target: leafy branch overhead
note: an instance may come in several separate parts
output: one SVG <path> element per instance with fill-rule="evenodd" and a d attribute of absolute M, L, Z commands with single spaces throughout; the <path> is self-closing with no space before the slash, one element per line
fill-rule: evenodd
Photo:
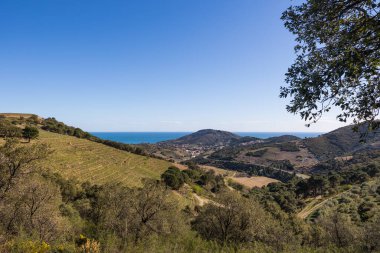
<path fill-rule="evenodd" d="M 286 77 L 287 87 L 281 87 L 280 97 L 293 97 L 286 109 L 292 113 L 299 113 L 302 118 L 309 123 L 315 123 L 326 112 L 335 106 L 341 108 L 341 113 L 336 118 L 344 123 L 351 117 L 356 124 L 366 121 L 370 122 L 369 128 L 379 128 L 379 124 L 376 120 L 380 110 L 380 82 L 379 78 L 380 62 L 380 2 L 375 0 L 310 0 L 300 5 L 290 7 L 281 15 L 286 28 L 296 36 L 296 42 L 295 51 L 297 56 L 295 61 L 288 70 Z"/>

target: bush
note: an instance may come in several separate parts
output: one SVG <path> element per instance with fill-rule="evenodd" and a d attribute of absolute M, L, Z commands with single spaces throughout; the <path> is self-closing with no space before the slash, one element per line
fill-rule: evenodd
<path fill-rule="evenodd" d="M 182 173 L 177 167 L 173 166 L 170 166 L 161 176 L 162 180 L 164 181 L 166 185 L 175 190 L 177 190 L 181 187 L 182 187 L 185 181 L 184 175 Z"/>
<path fill-rule="evenodd" d="M 28 139 L 29 143 L 31 139 L 34 139 L 38 137 L 39 135 L 39 130 L 35 127 L 28 126 L 23 129 L 22 134 L 24 138 Z"/>
<path fill-rule="evenodd" d="M 239 191 L 243 191 L 244 190 L 244 186 L 241 184 L 237 182 L 232 181 L 234 180 L 229 180 L 228 183 L 232 188 Z"/>
<path fill-rule="evenodd" d="M 5 248 L 6 252 L 15 253 L 49 253 L 51 248 L 50 245 L 44 242 L 37 241 L 31 240 L 22 240 L 18 239 L 20 240 L 11 241 L 7 243 L 6 244 L 4 248 Z"/>
<path fill-rule="evenodd" d="M 134 147 L 130 145 L 118 142 L 108 140 L 104 140 L 90 134 L 90 133 L 86 132 L 79 128 L 75 128 L 71 126 L 66 125 L 62 122 L 57 121 L 55 118 L 48 118 L 42 121 L 43 126 L 40 128 L 47 131 L 76 137 L 85 139 L 103 144 L 114 148 L 141 155 L 145 154 L 144 150 L 139 147 Z"/>
<path fill-rule="evenodd" d="M 202 195 L 203 191 L 203 188 L 200 186 L 196 184 L 194 184 L 193 186 L 192 184 L 192 189 L 194 192 L 195 193 L 198 195 Z"/>
<path fill-rule="evenodd" d="M 21 137 L 22 135 L 22 131 L 20 128 L 13 125 L 6 121 L 1 121 L 0 124 L 0 137 L 4 138 L 7 137 L 11 138 L 16 137 Z"/>
<path fill-rule="evenodd" d="M 27 120 L 27 122 L 31 123 L 32 124 L 37 124 L 41 123 L 41 119 L 36 115 L 34 115 L 30 116 Z"/>

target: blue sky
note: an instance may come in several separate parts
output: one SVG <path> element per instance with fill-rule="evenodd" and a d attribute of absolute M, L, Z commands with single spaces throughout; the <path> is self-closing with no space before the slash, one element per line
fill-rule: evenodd
<path fill-rule="evenodd" d="M 331 130 L 343 125 L 336 121 L 333 114 L 327 115 L 317 124 L 308 129 L 298 117 L 286 112 L 285 106 L 288 101 L 278 97 L 280 85 L 284 85 L 284 74 L 294 59 L 294 38 L 284 27 L 280 19 L 281 13 L 290 5 L 300 1 L 276 0 L 158 0 L 111 1 L 87 0 L 1 0 L 0 8 L 0 112 L 31 112 L 45 117 L 53 116 L 62 121 L 89 131 L 192 131 L 204 128 L 213 128 L 234 131 L 307 131 L 322 132 Z"/>

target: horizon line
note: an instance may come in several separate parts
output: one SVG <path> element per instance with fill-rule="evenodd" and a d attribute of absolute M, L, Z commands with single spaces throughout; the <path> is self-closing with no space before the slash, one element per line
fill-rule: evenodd
<path fill-rule="evenodd" d="M 88 131 L 86 132 L 93 133 L 193 133 L 201 130 L 197 130 L 195 131 Z M 235 131 L 221 130 L 219 131 L 223 131 L 235 133 L 327 133 L 323 131 L 322 132 L 318 131 Z"/>

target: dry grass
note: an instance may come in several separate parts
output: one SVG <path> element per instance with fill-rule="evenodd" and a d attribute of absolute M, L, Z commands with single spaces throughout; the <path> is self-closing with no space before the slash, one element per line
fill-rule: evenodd
<path fill-rule="evenodd" d="M 178 163 L 174 163 L 173 165 L 181 170 L 185 170 L 189 168 L 185 165 Z"/>
<path fill-rule="evenodd" d="M 271 178 L 260 176 L 254 176 L 250 177 L 228 177 L 232 180 L 248 188 L 258 187 L 260 188 L 269 184 L 270 183 L 279 182 L 278 180 Z"/>
<path fill-rule="evenodd" d="M 18 118 L 22 117 L 27 118 L 31 117 L 34 114 L 22 113 L 0 113 L 0 116 L 3 116 L 9 118 Z"/>
<path fill-rule="evenodd" d="M 120 182 L 128 186 L 132 187 L 141 185 L 141 179 L 146 178 L 158 179 L 163 172 L 171 165 L 169 162 L 138 155 L 132 154 L 128 152 L 119 150 L 99 143 L 92 142 L 87 140 L 69 136 L 57 134 L 40 130 L 40 136 L 37 142 L 45 143 L 49 144 L 54 151 L 44 163 L 42 164 L 54 171 L 61 173 L 66 178 L 74 178 L 83 181 L 90 181 L 91 183 L 102 184 L 110 182 Z"/>
<path fill-rule="evenodd" d="M 236 173 L 236 171 L 228 170 L 219 168 L 212 166 L 211 166 L 204 165 L 200 167 L 206 170 L 212 170 L 214 171 L 216 175 L 230 176 L 234 176 Z"/>
<path fill-rule="evenodd" d="M 250 177 L 244 173 L 240 173 L 235 171 L 223 169 L 211 166 L 203 166 L 201 167 L 207 170 L 212 170 L 218 175 L 223 175 L 227 178 L 248 188 L 258 187 L 262 187 L 274 182 L 280 182 L 277 180 L 272 178 L 261 176 L 252 176 Z"/>

